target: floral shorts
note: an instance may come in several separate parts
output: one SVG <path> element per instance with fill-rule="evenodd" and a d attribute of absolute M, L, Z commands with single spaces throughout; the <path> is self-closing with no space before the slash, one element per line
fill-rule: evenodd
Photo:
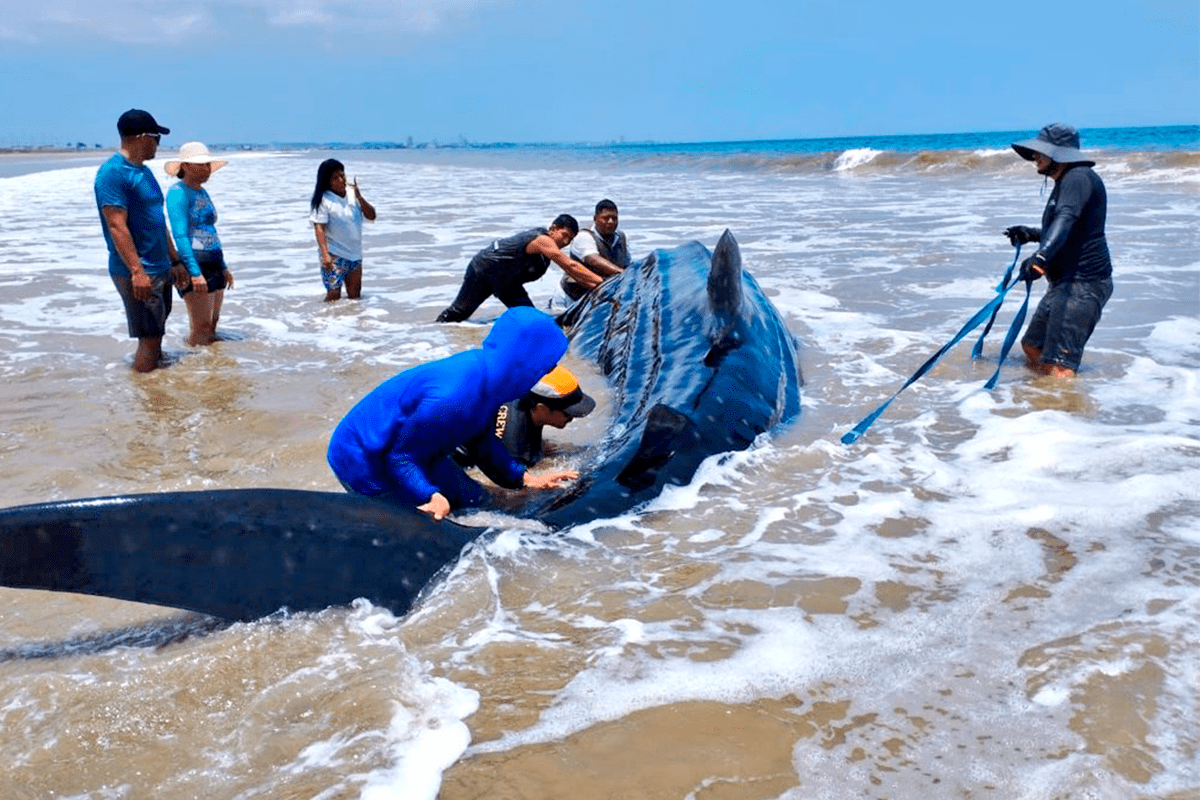
<path fill-rule="evenodd" d="M 362 268 L 362 259 L 353 261 L 345 259 L 339 256 L 332 255 L 333 268 L 326 268 L 322 265 L 322 278 L 327 291 L 340 290 L 346 276 L 350 273 Z"/>

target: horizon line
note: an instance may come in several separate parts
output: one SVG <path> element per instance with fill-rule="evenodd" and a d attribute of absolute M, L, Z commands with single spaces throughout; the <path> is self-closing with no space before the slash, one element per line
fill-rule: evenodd
<path fill-rule="evenodd" d="M 575 147 L 703 146 L 741 144 L 762 144 L 778 142 L 810 142 L 876 139 L 917 139 L 933 137 L 992 136 L 1003 134 L 1022 135 L 1031 129 L 1015 129 L 925 133 L 857 134 L 781 138 L 692 140 L 647 139 L 627 140 L 623 138 L 606 140 L 516 141 L 475 141 L 463 136 L 442 141 L 438 138 L 417 142 L 410 136 L 400 140 L 327 141 L 281 140 L 250 142 L 214 142 L 209 147 L 246 150 L 265 148 L 362 149 L 429 149 Z M 119 149 L 113 144 L 88 144 L 78 141 L 74 144 L 26 144 L 0 145 L 0 153 L 100 152 Z M 1080 132 L 1093 131 L 1164 129 L 1200 129 L 1198 123 L 1171 123 L 1167 124 L 1079 127 Z"/>

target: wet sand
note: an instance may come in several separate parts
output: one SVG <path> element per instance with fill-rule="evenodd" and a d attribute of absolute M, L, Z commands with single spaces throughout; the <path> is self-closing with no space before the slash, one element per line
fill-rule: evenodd
<path fill-rule="evenodd" d="M 116 149 L 63 150 L 59 151 L 45 150 L 0 150 L 0 178 L 13 177 L 50 170 L 92 165 L 99 165 L 113 153 Z"/>

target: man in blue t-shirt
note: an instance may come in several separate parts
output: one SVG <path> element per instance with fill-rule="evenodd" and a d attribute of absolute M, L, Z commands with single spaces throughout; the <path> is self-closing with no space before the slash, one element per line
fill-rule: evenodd
<path fill-rule="evenodd" d="M 171 309 L 171 284 L 186 274 L 167 229 L 163 207 L 164 198 L 157 180 L 145 163 L 155 157 L 161 136 L 170 132 L 145 111 L 131 108 L 119 118 L 117 126 L 121 139 L 120 150 L 99 168 L 94 185 L 95 196 L 109 255 L 109 273 L 124 303 L 130 338 L 138 338 L 138 347 L 133 360 L 133 370 L 148 373 L 160 366 L 165 323 Z"/>

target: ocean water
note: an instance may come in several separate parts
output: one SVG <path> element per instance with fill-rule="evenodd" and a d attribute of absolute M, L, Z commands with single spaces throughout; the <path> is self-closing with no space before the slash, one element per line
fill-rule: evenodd
<path fill-rule="evenodd" d="M 437 326 L 431 321 L 454 295 L 468 258 L 489 240 L 570 212 L 585 221 L 601 196 L 616 200 L 635 255 L 695 238 L 711 247 L 727 227 L 739 239 L 744 261 L 799 339 L 806 380 L 801 419 L 745 452 L 710 458 L 691 482 L 628 514 L 548 535 L 509 519 L 470 548 L 416 610 L 402 619 L 366 603 L 214 630 L 175 611 L 96 598 L 0 588 L 0 798 L 31 798 L 666 798 L 730 800 L 948 797 L 952 798 L 1200 798 L 1200 160 L 1196 126 L 1083 135 L 1107 186 L 1116 289 L 1073 382 L 1033 377 L 1011 356 L 994 391 L 982 390 L 1017 302 L 1009 301 L 978 362 L 965 341 L 903 395 L 855 446 L 838 441 L 988 301 L 1013 252 L 1000 230 L 1041 218 L 1043 182 L 1006 144 L 1033 132 L 898 141 L 393 150 L 336 150 L 380 215 L 365 231 L 364 299 L 325 305 L 306 208 L 317 165 L 330 152 L 292 148 L 237 152 L 209 184 L 236 287 L 227 293 L 221 328 L 231 339 L 206 350 L 187 349 L 184 304 L 170 318 L 167 369 L 136 376 L 91 194 L 94 163 L 28 171 L 6 164 L 0 198 L 0 505 L 135 492 L 266 486 L 338 491 L 323 459 L 329 432 L 357 398 L 400 369 L 477 344 L 502 306 L 485 304 L 476 324 Z M 601 378 L 569 354 L 600 408 L 555 437 L 597 440 L 612 421 Z M 530 287 L 536 303 L 555 300 L 555 274 Z"/>

